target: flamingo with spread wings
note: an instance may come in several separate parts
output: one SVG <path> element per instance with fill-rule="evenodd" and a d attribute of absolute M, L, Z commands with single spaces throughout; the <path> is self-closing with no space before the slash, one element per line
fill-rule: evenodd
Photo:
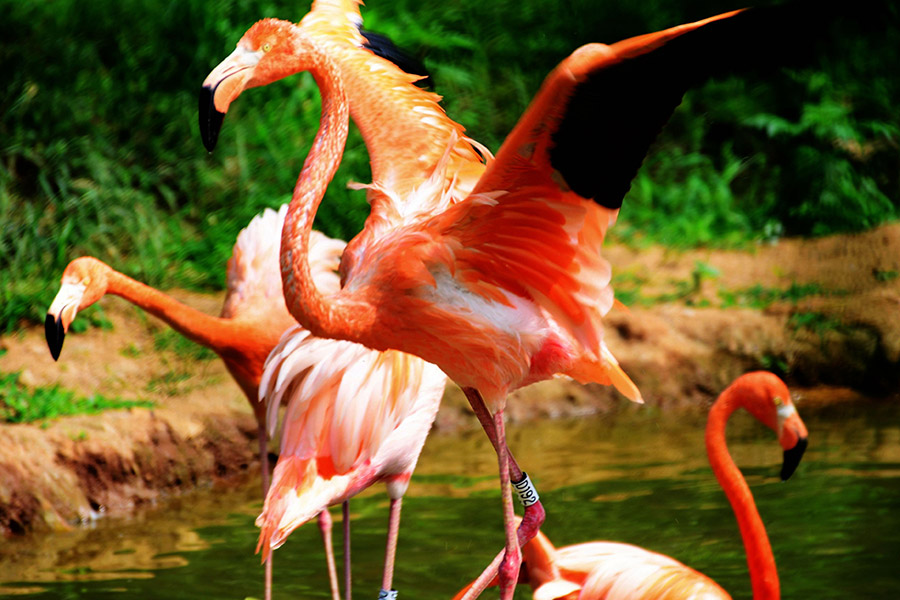
<path fill-rule="evenodd" d="M 629 544 L 613 542 L 591 542 L 556 548 L 541 531 L 523 549 L 523 563 L 536 600 L 730 600 L 731 596 L 710 578 L 670 557 Z M 780 586 L 774 558 L 767 534 L 748 486 L 728 452 L 725 439 L 725 423 L 735 410 L 743 408 L 776 433 L 784 454 L 781 479 L 786 480 L 793 474 L 807 446 L 808 432 L 791 401 L 788 387 L 776 376 L 767 372 L 752 372 L 737 378 L 717 399 L 710 412 L 706 430 L 706 447 L 712 469 L 726 495 L 737 520 L 746 553 L 754 600 L 777 600 L 780 596 Z M 468 590 L 467 586 L 455 596 L 460 599 Z"/>
<path fill-rule="evenodd" d="M 359 342 L 374 349 L 407 351 L 434 363 L 463 388 L 497 451 L 507 544 L 470 593 L 476 596 L 499 567 L 502 598 L 512 598 L 521 558 L 520 545 L 532 537 L 543 518 L 543 510 L 527 512 L 517 535 L 511 501 L 510 479 L 522 477 L 526 500 L 534 498 L 534 491 L 507 452 L 503 414 L 509 391 L 562 373 L 581 381 L 615 385 L 626 397 L 641 402 L 641 395 L 603 342 L 602 319 L 613 303 L 609 265 L 599 251 L 607 229 L 615 222 L 622 199 L 649 145 L 689 87 L 717 72 L 729 72 L 735 61 L 755 64 L 761 56 L 782 52 L 777 41 L 797 41 L 810 26 L 796 11 L 749 10 L 734 12 L 610 45 L 591 44 L 578 49 L 549 75 L 539 93 L 467 197 L 458 201 L 446 185 L 459 140 L 452 135 L 431 177 L 402 196 L 392 190 L 393 180 L 375 175 L 369 190 L 385 199 L 384 206 L 374 210 L 362 232 L 349 244 L 341 268 L 342 288 L 326 297 L 311 282 L 307 257 L 309 231 L 346 141 L 348 109 L 338 67 L 322 45 L 292 23 L 268 18 L 257 23 L 241 38 L 234 53 L 215 69 L 204 83 L 211 102 L 200 107 L 218 116 L 200 115 L 205 128 L 217 129 L 228 106 L 247 88 L 265 85 L 304 69 L 311 72 L 322 93 L 322 122 L 297 182 L 283 233 L 281 262 L 285 294 L 290 312 L 316 336 Z M 753 44 L 763 32 L 766 45 Z"/>

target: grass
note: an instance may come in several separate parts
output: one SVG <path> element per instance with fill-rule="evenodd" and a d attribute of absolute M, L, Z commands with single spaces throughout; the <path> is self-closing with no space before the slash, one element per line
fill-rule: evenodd
<path fill-rule="evenodd" d="M 229 110 L 215 155 L 204 152 L 197 131 L 196 96 L 203 77 L 227 55 L 248 25 L 266 15 L 298 20 L 309 5 L 275 1 L 221 0 L 212 11 L 207 3 L 193 0 L 161 6 L 148 0 L 60 0 L 50 3 L 0 0 L 0 249 L 0 334 L 27 322 L 41 323 L 67 261 L 87 253 L 152 286 L 211 290 L 224 288 L 224 267 L 238 232 L 260 209 L 286 202 L 318 125 L 319 92 L 308 75 L 248 92 Z M 613 237 L 632 244 L 659 243 L 677 247 L 749 245 L 760 239 L 859 230 L 900 217 L 900 82 L 893 67 L 900 59 L 900 32 L 890 30 L 840 42 L 840 48 L 814 69 L 772 75 L 765 80 L 726 78 L 689 93 L 654 147 L 628 194 Z M 363 7 L 366 24 L 419 55 L 431 70 L 449 115 L 466 126 L 470 134 L 496 150 L 550 69 L 581 43 L 614 40 L 734 8 L 722 0 L 626 2 L 568 1 L 563 10 L 551 0 L 433 3 L 400 0 Z M 363 193 L 345 190 L 347 180 L 369 181 L 367 156 L 359 134 L 353 130 L 340 169 L 315 222 L 328 235 L 347 239 L 359 230 L 368 210 Z"/>
<path fill-rule="evenodd" d="M 688 305 L 700 307 L 713 306 L 720 308 L 749 308 L 762 310 L 776 303 L 784 302 L 795 305 L 802 299 L 813 296 L 839 296 L 848 294 L 846 290 L 829 290 L 816 283 L 801 284 L 794 282 L 785 288 L 768 287 L 757 284 L 748 288 L 733 290 L 719 288 L 716 293 L 719 300 L 718 305 L 705 298 L 698 298 L 704 280 L 715 280 L 719 275 L 718 270 L 703 262 L 697 261 L 689 279 L 671 281 L 674 291 L 650 296 L 641 293 L 641 286 L 647 282 L 644 278 L 631 274 L 625 274 L 613 278 L 616 299 L 627 305 L 651 306 L 657 304 L 681 301 Z M 799 320 L 797 326 L 805 326 L 803 319 Z"/>
<path fill-rule="evenodd" d="M 112 409 L 128 409 L 137 407 L 150 408 L 154 406 L 153 402 L 144 400 L 132 401 L 106 397 L 96 393 L 89 397 L 76 397 L 74 392 L 62 389 L 58 385 L 50 386 L 40 386 L 30 389 L 20 382 L 20 373 L 0 374 L 0 422 L 11 423 L 26 423 L 56 418 L 61 416 L 80 414 L 93 414 Z"/>

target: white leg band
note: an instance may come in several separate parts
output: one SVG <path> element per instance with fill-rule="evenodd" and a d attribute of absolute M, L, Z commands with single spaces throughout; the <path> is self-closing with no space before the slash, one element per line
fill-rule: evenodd
<path fill-rule="evenodd" d="M 522 472 L 523 478 L 517 482 L 512 482 L 512 486 L 518 496 L 520 501 L 524 507 L 528 507 L 539 502 L 539 496 L 535 487 L 525 472 Z"/>
<path fill-rule="evenodd" d="M 398 597 L 398 590 L 386 590 L 382 589 L 379 593 L 378 600 L 396 600 Z"/>

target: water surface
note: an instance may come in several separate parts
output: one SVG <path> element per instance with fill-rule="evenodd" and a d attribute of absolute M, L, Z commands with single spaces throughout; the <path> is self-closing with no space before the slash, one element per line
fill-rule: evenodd
<path fill-rule="evenodd" d="M 538 486 L 549 514 L 544 530 L 558 546 L 596 539 L 623 541 L 666 553 L 713 577 L 736 598 L 752 598 L 743 550 L 733 515 L 707 464 L 703 442 L 704 416 L 630 407 L 615 415 L 510 427 L 510 444 Z M 772 433 L 745 415 L 736 415 L 728 429 L 729 446 L 750 484 L 767 527 L 778 564 L 783 598 L 894 598 L 900 595 L 900 405 L 893 403 L 839 404 L 817 409 L 799 404 L 810 433 L 810 447 L 797 473 L 787 484 L 778 481 L 781 453 Z M 131 520 L 102 519 L 89 528 L 56 534 L 0 542 L 0 596 L 40 599 L 123 598 L 162 599 L 262 597 L 253 517 L 259 512 L 258 481 L 251 481 L 237 490 L 205 490 L 176 498 Z M 448 598 L 478 573 L 503 544 L 494 456 L 481 430 L 458 435 L 432 435 L 405 501 L 395 583 L 403 598 Z M 376 488 L 351 502 L 355 598 L 375 598 L 379 587 L 388 506 L 382 488 Z M 297 530 L 276 554 L 275 598 L 329 598 L 324 556 L 315 523 Z M 336 539 L 340 539 L 340 511 L 334 511 Z M 516 598 L 531 597 L 524 588 Z"/>

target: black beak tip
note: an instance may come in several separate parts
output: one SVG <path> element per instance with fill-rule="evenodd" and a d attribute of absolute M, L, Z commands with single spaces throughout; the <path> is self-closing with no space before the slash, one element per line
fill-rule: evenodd
<path fill-rule="evenodd" d="M 199 109 L 199 124 L 202 141 L 207 151 L 212 152 L 216 145 L 219 133 L 224 117 L 224 113 L 220 112 L 215 108 L 214 101 L 215 87 L 202 86 L 200 91 L 198 107 Z"/>
<path fill-rule="evenodd" d="M 47 314 L 45 320 L 45 335 L 49 350 L 54 361 L 58 360 L 62 348 L 65 335 L 61 319 L 54 318 L 52 314 Z"/>
<path fill-rule="evenodd" d="M 798 442 L 793 448 L 784 451 L 783 458 L 783 463 L 781 471 L 781 481 L 787 481 L 795 471 L 808 445 L 808 438 L 799 438 Z"/>

